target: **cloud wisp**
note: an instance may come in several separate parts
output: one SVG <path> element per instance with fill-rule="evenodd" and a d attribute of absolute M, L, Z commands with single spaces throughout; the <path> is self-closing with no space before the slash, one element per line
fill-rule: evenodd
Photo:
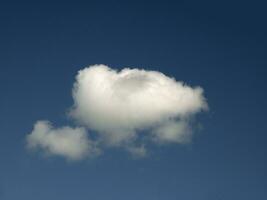
<path fill-rule="evenodd" d="M 31 134 L 27 135 L 27 147 L 30 149 L 40 149 L 47 155 L 55 155 L 62 156 L 70 160 L 79 160 L 88 156 L 99 153 L 99 150 L 96 148 L 95 143 L 88 138 L 86 129 L 78 127 L 79 128 L 72 128 L 67 126 L 59 128 L 54 128 L 49 121 L 37 121 L 34 126 L 33 130 Z"/>
<path fill-rule="evenodd" d="M 74 84 L 72 95 L 74 100 L 74 104 L 71 109 L 70 115 L 82 128 L 76 128 L 66 127 L 55 129 L 47 122 L 41 121 L 37 122 L 31 134 L 27 136 L 28 145 L 34 148 L 39 148 L 50 154 L 58 155 L 73 159 L 80 159 L 90 155 L 95 154 L 101 150 L 115 147 L 119 147 L 123 148 L 135 156 L 145 156 L 147 152 L 146 145 L 148 143 L 160 144 L 179 143 L 185 143 L 191 140 L 192 132 L 192 128 L 190 124 L 191 119 L 198 113 L 208 108 L 208 106 L 201 87 L 191 87 L 185 84 L 156 71 L 150 71 L 126 68 L 120 71 L 116 71 L 104 65 L 94 65 L 79 71 Z M 93 131 L 98 136 L 93 139 L 89 138 L 88 132 Z"/>

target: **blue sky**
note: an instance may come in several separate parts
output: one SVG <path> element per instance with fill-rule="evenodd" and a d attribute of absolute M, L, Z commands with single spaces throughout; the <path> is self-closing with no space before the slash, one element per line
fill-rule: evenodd
<path fill-rule="evenodd" d="M 220 199 L 266 199 L 267 174 L 266 119 L 267 104 L 266 87 L 267 64 L 266 55 L 266 14 L 264 1 L 245 2 L 241 1 L 225 1 L 217 3 L 213 1 L 159 1 L 155 2 L 129 1 L 91 1 L 86 3 L 70 2 L 2 2 L 0 8 L 0 24 L 1 30 L 0 45 L 0 88 L 1 92 L 0 105 L 0 200 L 22 199 L 33 200 L 60 199 L 101 200 L 112 199 L 133 200 Z M 115 148 L 108 149 L 100 157 L 68 163 L 64 158 L 54 156 L 46 157 L 39 153 L 34 153 L 26 149 L 26 135 L 31 132 L 36 121 L 42 119 L 51 120 L 56 127 L 67 126 L 76 126 L 75 122 L 65 115 L 73 104 L 71 93 L 76 74 L 80 69 L 93 64 L 105 64 L 113 68 L 133 67 L 159 71 L 179 81 L 183 81 L 192 86 L 200 86 L 204 89 L 210 111 L 197 114 L 196 119 L 202 128 L 195 130 L 191 144 L 174 144 L 162 146 L 152 146 L 151 155 L 141 159 L 134 159 L 125 152 Z"/>

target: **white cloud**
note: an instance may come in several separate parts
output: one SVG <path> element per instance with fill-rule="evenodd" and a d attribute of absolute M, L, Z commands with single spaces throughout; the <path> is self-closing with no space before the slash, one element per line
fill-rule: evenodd
<path fill-rule="evenodd" d="M 207 107 L 206 101 L 203 95 L 203 89 L 199 87 L 193 88 L 166 76 L 160 72 L 126 68 L 118 72 L 104 65 L 96 65 L 79 71 L 73 91 L 74 105 L 71 115 L 81 123 L 89 128 L 97 131 L 106 144 L 111 145 L 120 145 L 136 139 L 140 130 L 145 130 L 157 127 L 160 123 L 162 125 L 159 129 L 154 131 L 158 140 L 166 140 L 172 142 L 182 142 L 181 138 L 182 132 L 186 126 L 186 121 L 193 115 Z"/>
<path fill-rule="evenodd" d="M 50 122 L 46 121 L 37 121 L 31 134 L 27 135 L 27 144 L 30 149 L 39 149 L 43 150 L 46 154 L 62 156 L 70 160 L 78 160 L 88 156 L 92 154 L 98 153 L 98 151 L 95 147 L 93 142 L 88 139 L 86 130 L 83 128 L 76 128 L 64 127 L 57 129 L 53 128 Z"/>
<path fill-rule="evenodd" d="M 150 71 L 126 68 L 120 71 L 116 71 L 104 65 L 94 65 L 79 71 L 74 86 L 72 94 L 74 101 L 70 114 L 82 128 L 75 128 L 65 127 L 57 129 L 53 128 L 48 122 L 41 121 L 37 122 L 32 133 L 27 137 L 28 141 L 28 145 L 34 148 L 40 148 L 51 154 L 64 156 L 70 159 L 79 159 L 97 152 L 96 146 L 100 149 L 105 149 L 113 147 L 122 147 L 133 155 L 140 157 L 147 155 L 146 142 L 157 144 L 164 143 L 185 143 L 190 141 L 192 134 L 192 129 L 190 125 L 191 118 L 201 111 L 207 109 L 208 106 L 201 87 L 191 87 L 185 84 L 156 71 Z M 97 136 L 93 139 L 88 139 L 87 130 L 95 131 Z"/>

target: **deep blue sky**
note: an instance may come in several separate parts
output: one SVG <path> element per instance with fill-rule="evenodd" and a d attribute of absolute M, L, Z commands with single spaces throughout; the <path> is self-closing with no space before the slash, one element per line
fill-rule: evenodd
<path fill-rule="evenodd" d="M 57 3 L 48 1 L 38 2 L 1 2 L 0 7 L 0 163 L 0 200 L 7 200 L 55 200 L 89 200 L 138 200 L 252 200 L 267 200 L 267 125 L 266 121 L 267 105 L 267 60 L 266 56 L 267 46 L 266 6 L 263 1 L 190 1 L 163 1 L 90 1 L 83 3 L 61 1 Z M 123 152 L 114 150 L 106 151 L 104 155 L 96 159 L 72 163 L 68 163 L 63 159 L 55 157 L 47 158 L 28 152 L 25 148 L 25 134 L 30 133 L 35 120 L 48 119 L 58 126 L 73 123 L 66 116 L 67 109 L 72 105 L 71 90 L 77 71 L 88 65 L 101 63 L 120 69 L 126 66 L 157 70 L 193 86 L 199 85 L 203 87 L 210 107 L 209 112 L 198 115 L 198 120 L 203 126 L 202 130 L 196 132 L 192 144 L 183 146 L 173 145 L 153 149 L 153 154 L 146 159 L 136 160 Z"/>

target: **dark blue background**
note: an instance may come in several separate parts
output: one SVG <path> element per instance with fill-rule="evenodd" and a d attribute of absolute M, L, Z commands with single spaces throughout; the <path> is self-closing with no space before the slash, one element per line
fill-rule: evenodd
<path fill-rule="evenodd" d="M 267 47 L 266 6 L 263 1 L 124 1 L 50 2 L 46 1 L 40 2 L 12 1 L 0 3 L 0 157 L 0 200 L 41 200 L 54 199 L 105 200 L 109 199 L 124 200 L 209 200 L 238 200 L 267 200 L 267 149 L 266 145 L 267 133 L 266 113 L 267 109 L 266 92 L 267 62 L 266 53 Z M 101 157 L 76 163 L 68 163 L 60 158 L 47 158 L 25 151 L 25 135 L 30 132 L 35 121 L 41 119 L 51 120 L 56 126 L 75 124 L 65 116 L 66 111 L 72 104 L 71 89 L 77 71 L 88 65 L 101 63 L 120 69 L 126 66 L 157 70 L 193 86 L 199 85 L 203 87 L 210 107 L 210 112 L 197 116 L 203 127 L 202 131 L 197 131 L 192 144 L 185 146 L 173 145 L 153 149 L 150 157 L 139 160 L 132 159 L 124 152 L 117 150 L 109 150 Z"/>

